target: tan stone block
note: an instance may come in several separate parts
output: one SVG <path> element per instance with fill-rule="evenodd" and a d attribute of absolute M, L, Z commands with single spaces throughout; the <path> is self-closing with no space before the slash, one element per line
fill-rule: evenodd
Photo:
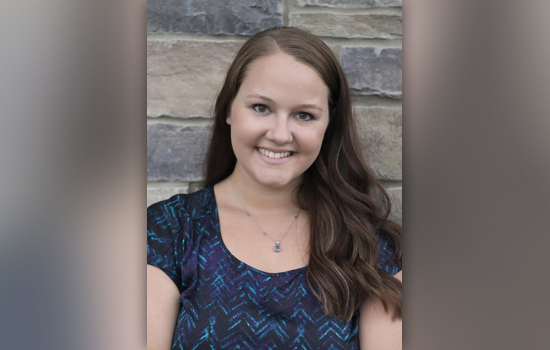
<path fill-rule="evenodd" d="M 386 190 L 388 195 L 390 199 L 392 205 L 390 214 L 389 219 L 401 225 L 402 225 L 402 188 L 391 188 Z"/>
<path fill-rule="evenodd" d="M 200 182 L 191 182 L 189 185 L 189 193 L 195 192 L 201 189 L 202 189 L 202 181 Z"/>
<path fill-rule="evenodd" d="M 383 180 L 402 180 L 402 113 L 401 108 L 367 107 L 355 107 L 355 114 L 360 141 L 367 158 L 367 164 L 373 171 L 376 177 Z"/>
<path fill-rule="evenodd" d="M 327 37 L 366 38 L 393 39 L 400 39 L 402 36 L 402 18 L 398 15 L 367 14 L 361 15 L 338 14 L 326 13 L 295 13 L 290 15 L 290 25 L 309 31 L 315 35 Z"/>
<path fill-rule="evenodd" d="M 207 42 L 183 40 L 168 40 L 166 41 L 148 41 L 147 46 L 147 116 L 152 117 L 166 116 L 179 118 L 202 117 L 210 117 L 211 109 L 215 101 L 216 95 L 220 90 L 230 63 L 243 42 Z"/>
<path fill-rule="evenodd" d="M 189 193 L 189 184 L 173 185 L 168 186 L 163 184 L 148 184 L 147 189 L 147 207 L 157 202 L 168 199 L 173 196 L 177 194 L 184 193 Z"/>

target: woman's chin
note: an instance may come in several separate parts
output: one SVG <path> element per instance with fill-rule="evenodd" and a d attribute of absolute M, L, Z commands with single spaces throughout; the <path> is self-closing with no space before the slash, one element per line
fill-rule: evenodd
<path fill-rule="evenodd" d="M 289 183 L 289 181 L 285 180 L 264 180 L 260 182 L 263 186 L 273 188 L 282 188 L 286 187 Z"/>
<path fill-rule="evenodd" d="M 260 177 L 260 179 L 259 183 L 265 187 L 276 188 L 278 189 L 287 187 L 290 185 L 297 183 L 298 179 L 294 178 L 286 177 L 275 177 L 271 178 L 266 176 L 262 177 Z"/>

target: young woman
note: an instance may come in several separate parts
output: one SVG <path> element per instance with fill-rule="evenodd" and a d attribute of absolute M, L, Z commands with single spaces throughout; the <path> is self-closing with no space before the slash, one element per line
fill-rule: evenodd
<path fill-rule="evenodd" d="M 383 189 L 365 165 L 356 134 L 347 79 L 334 54 L 319 38 L 297 28 L 271 28 L 250 38 L 239 51 L 230 67 L 215 106 L 214 125 L 206 161 L 206 177 L 203 189 L 195 193 L 178 195 L 148 207 L 147 326 L 147 349 L 401 349 L 401 227 L 388 220 L 389 200 Z M 383 198 L 380 205 L 375 198 Z"/>

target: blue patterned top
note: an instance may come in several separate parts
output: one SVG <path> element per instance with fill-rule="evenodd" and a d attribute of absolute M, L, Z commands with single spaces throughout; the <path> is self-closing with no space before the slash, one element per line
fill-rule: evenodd
<path fill-rule="evenodd" d="M 269 273 L 258 270 L 242 262 L 230 253 L 224 244 L 220 233 L 218 213 L 213 188 L 209 187 L 191 194 L 180 194 L 152 205 L 147 210 L 147 263 L 160 268 L 171 278 L 180 291 L 180 308 L 174 332 L 172 349 L 359 349 L 358 328 L 360 315 L 358 310 L 349 324 L 334 316 L 326 316 L 321 304 L 312 293 L 306 280 L 307 266 L 293 270 L 279 273 Z M 391 248 L 384 240 L 379 241 L 379 267 L 392 275 L 401 270 L 401 264 L 396 265 Z"/>

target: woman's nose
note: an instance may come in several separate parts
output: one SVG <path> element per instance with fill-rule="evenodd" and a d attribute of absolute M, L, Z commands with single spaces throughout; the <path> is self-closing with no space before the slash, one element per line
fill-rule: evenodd
<path fill-rule="evenodd" d="M 284 144 L 289 143 L 293 141 L 293 136 L 291 130 L 289 129 L 289 125 L 288 120 L 286 116 L 278 116 L 274 122 L 266 133 L 266 137 L 272 141 L 278 144 Z"/>

